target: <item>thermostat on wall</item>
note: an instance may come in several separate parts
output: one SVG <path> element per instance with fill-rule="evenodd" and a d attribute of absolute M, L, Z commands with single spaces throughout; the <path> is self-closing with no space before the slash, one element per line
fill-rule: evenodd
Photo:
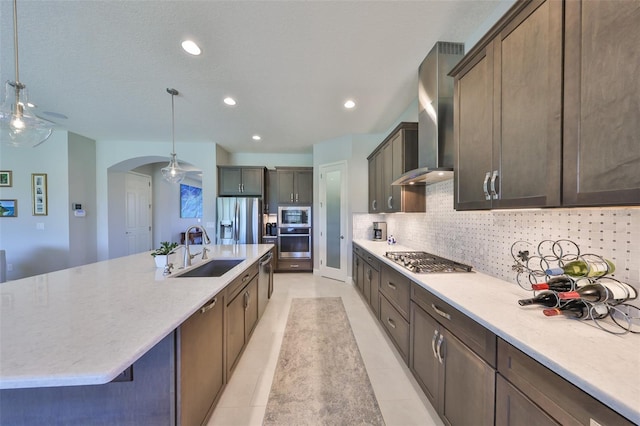
<path fill-rule="evenodd" d="M 74 212 L 74 216 L 77 217 L 84 217 L 87 215 L 86 214 L 85 210 L 82 209 L 82 205 L 79 203 L 72 203 L 72 209 Z"/>

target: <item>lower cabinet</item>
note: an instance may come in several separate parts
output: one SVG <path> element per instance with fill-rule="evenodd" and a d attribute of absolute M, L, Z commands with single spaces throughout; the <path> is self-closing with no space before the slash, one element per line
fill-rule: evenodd
<path fill-rule="evenodd" d="M 467 321 L 471 322 L 471 327 L 479 325 L 436 298 L 425 290 L 414 284 L 412 290 L 412 295 L 415 301 L 411 303 L 409 368 L 444 422 L 449 425 L 494 425 L 495 369 L 452 332 L 424 309 L 425 308 L 447 321 L 456 321 L 456 327 L 464 327 Z M 490 346 L 484 355 L 495 356 L 495 335 L 490 334 L 493 338 L 493 351 Z"/>
<path fill-rule="evenodd" d="M 602 425 L 631 426 L 631 422 L 513 346 L 498 338 L 498 373 L 496 396 L 496 426 L 525 424 L 548 425 Z"/>
<path fill-rule="evenodd" d="M 352 272 L 354 283 L 374 312 L 376 319 L 380 317 L 379 287 L 380 283 L 380 263 L 375 257 L 357 245 L 353 246 L 353 270 Z"/>
<path fill-rule="evenodd" d="M 235 367 L 246 344 L 257 322 L 258 315 L 257 292 L 258 279 L 256 275 L 250 278 L 243 277 L 247 283 L 238 291 L 229 293 L 226 311 L 226 360 L 227 378 L 230 377 L 231 373 Z"/>
<path fill-rule="evenodd" d="M 178 373 L 177 394 L 178 398 L 177 409 L 178 425 L 200 425 L 206 420 L 219 396 L 224 384 L 223 349 L 223 322 L 224 304 L 221 297 L 215 297 L 196 312 L 179 327 L 177 334 L 177 351 Z"/>

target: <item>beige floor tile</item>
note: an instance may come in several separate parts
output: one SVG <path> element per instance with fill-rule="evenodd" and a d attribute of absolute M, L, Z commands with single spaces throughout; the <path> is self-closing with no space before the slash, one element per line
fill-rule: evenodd
<path fill-rule="evenodd" d="M 387 426 L 442 426 L 443 423 L 430 405 L 425 404 L 418 399 L 407 399 L 405 400 L 395 400 L 379 401 L 379 405 L 384 419 Z"/>

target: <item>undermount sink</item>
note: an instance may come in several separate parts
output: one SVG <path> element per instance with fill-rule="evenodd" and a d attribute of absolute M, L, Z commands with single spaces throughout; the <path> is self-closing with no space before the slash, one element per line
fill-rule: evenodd
<path fill-rule="evenodd" d="M 177 278 L 188 277 L 219 277 L 223 275 L 238 264 L 244 261 L 244 259 L 214 259 L 202 265 L 192 269 L 182 274 L 174 276 Z"/>

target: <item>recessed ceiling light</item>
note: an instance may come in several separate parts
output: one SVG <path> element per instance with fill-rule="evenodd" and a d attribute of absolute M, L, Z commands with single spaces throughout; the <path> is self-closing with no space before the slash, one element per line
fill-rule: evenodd
<path fill-rule="evenodd" d="M 186 40 L 182 42 L 182 48 L 188 53 L 196 56 L 201 54 L 201 50 L 197 44 L 194 41 L 190 40 Z"/>
<path fill-rule="evenodd" d="M 261 136 L 257 135 L 253 135 L 252 138 L 255 141 L 259 141 L 261 140 Z"/>
<path fill-rule="evenodd" d="M 344 107 L 348 109 L 351 109 L 355 107 L 355 102 L 353 100 L 349 99 L 344 103 Z"/>
<path fill-rule="evenodd" d="M 232 98 L 231 97 L 227 97 L 222 101 L 227 105 L 232 106 L 236 105 L 236 101 Z"/>

